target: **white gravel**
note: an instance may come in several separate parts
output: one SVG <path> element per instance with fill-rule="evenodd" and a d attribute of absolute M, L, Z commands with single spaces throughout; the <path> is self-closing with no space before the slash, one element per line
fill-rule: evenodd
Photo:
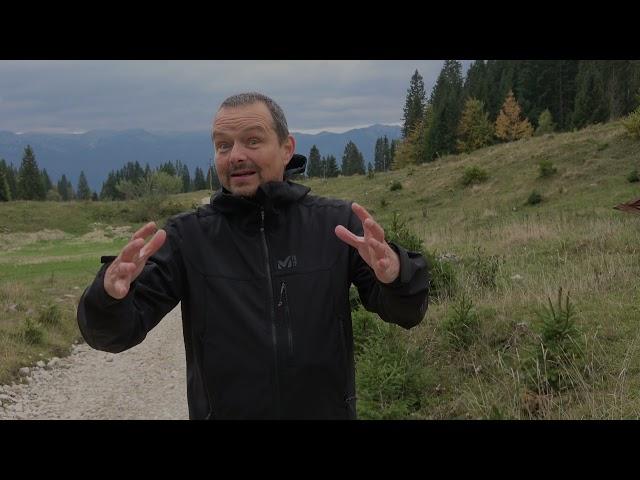
<path fill-rule="evenodd" d="M 140 345 L 119 354 L 112 354 L 95 350 L 85 344 L 74 345 L 72 354 L 66 358 L 50 360 L 46 366 L 34 365 L 29 367 L 29 373 L 23 379 L 23 383 L 0 386 L 0 420 L 17 419 L 105 419 L 188 419 L 188 412 L 186 398 L 186 368 L 180 309 L 179 304 L 151 331 Z"/>

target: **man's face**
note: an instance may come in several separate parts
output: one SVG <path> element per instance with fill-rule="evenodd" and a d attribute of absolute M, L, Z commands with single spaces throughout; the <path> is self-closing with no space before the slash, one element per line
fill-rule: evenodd
<path fill-rule="evenodd" d="M 253 196 L 260 185 L 270 181 L 282 181 L 285 168 L 294 153 L 295 141 L 291 135 L 282 145 L 277 136 L 271 114 L 267 106 L 261 101 L 252 104 L 233 108 L 225 107 L 219 110 L 214 119 L 213 130 L 213 139 L 216 156 L 216 168 L 221 184 L 234 195 Z"/>

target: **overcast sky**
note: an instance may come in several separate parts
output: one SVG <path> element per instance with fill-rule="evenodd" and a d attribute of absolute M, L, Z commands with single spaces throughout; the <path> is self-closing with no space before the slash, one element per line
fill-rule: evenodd
<path fill-rule="evenodd" d="M 0 130 L 23 132 L 78 133 L 95 129 L 118 129 L 140 128 L 150 131 L 208 131 L 215 110 L 227 96 L 244 91 L 255 90 L 269 95 L 281 105 L 286 114 L 290 130 L 314 134 L 322 130 L 341 132 L 351 128 L 376 124 L 401 124 L 404 102 L 411 77 L 416 68 L 423 77 L 428 96 L 443 64 L 442 60 L 310 61 L 130 61 L 0 61 Z M 463 61 L 463 74 L 471 61 Z"/>

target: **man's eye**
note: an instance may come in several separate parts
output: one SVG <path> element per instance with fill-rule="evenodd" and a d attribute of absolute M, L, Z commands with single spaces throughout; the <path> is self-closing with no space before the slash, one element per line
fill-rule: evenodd
<path fill-rule="evenodd" d="M 259 143 L 259 139 L 255 138 L 250 138 L 248 142 L 249 145 L 257 145 Z"/>
<path fill-rule="evenodd" d="M 218 144 L 218 150 L 221 151 L 225 151 L 229 148 L 229 144 L 227 143 L 222 143 Z"/>

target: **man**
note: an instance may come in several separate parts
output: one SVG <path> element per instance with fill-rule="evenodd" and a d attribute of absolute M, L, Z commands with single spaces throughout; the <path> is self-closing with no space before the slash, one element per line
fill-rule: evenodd
<path fill-rule="evenodd" d="M 353 344 L 348 287 L 355 283 L 365 308 L 378 313 L 383 320 L 409 328 L 419 323 L 427 310 L 428 277 L 424 257 L 384 241 L 384 232 L 363 207 L 353 203 L 308 195 L 309 188 L 283 179 L 295 152 L 295 139 L 289 134 L 284 113 L 273 100 L 255 92 L 228 97 L 215 116 L 212 131 L 216 168 L 222 187 L 207 206 L 171 218 L 162 231 L 151 222 L 136 232 L 117 257 L 102 267 L 92 285 L 83 293 L 78 309 L 78 325 L 88 344 L 97 349 L 117 353 L 137 345 L 177 303 L 181 302 L 187 368 L 187 393 L 190 419 L 347 419 L 356 418 Z"/>

